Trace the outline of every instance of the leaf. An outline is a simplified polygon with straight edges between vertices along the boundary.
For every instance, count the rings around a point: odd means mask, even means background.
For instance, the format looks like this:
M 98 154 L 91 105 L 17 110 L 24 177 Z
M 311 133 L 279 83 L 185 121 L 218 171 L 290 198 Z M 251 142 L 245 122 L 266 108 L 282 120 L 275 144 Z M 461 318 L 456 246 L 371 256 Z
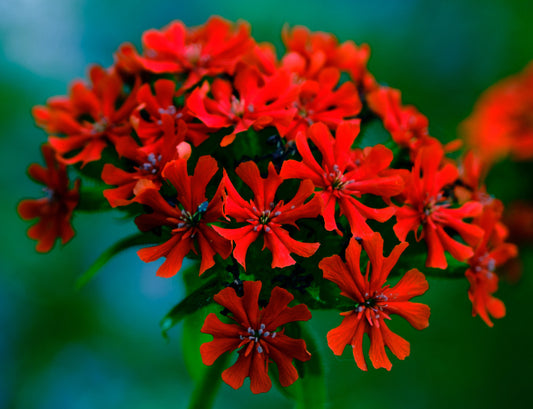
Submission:
M 80 194 L 80 199 L 78 204 L 75 210 L 83 212 L 98 212 L 112 209 L 107 200 L 103 195 L 103 190 L 100 188 L 85 188 L 85 182 Z
M 218 291 L 220 288 L 220 280 L 215 277 L 210 277 L 212 278 L 187 296 L 179 303 L 161 320 L 160 325 L 164 338 L 168 338 L 167 331 L 181 321 L 189 315 L 212 303 L 213 297 Z M 195 264 L 193 268 L 197 268 L 197 264 Z
M 161 241 L 161 237 L 155 235 L 150 233 L 137 233 L 127 237 L 119 241 L 103 252 L 93 264 L 77 279 L 75 287 L 79 290 L 90 281 L 103 266 L 114 256 L 132 247 L 141 245 L 157 243 Z
M 299 375 L 299 379 L 288 388 L 292 390 L 297 402 L 296 409 L 321 409 L 325 408 L 326 394 L 325 380 L 323 366 L 317 345 L 311 332 L 307 330 L 307 325 L 299 323 L 300 333 L 300 337 L 305 340 L 307 348 L 312 356 L 310 360 L 305 362 L 296 361 L 296 365 Z
M 212 340 L 212 336 L 201 332 L 201 329 L 206 318 L 209 313 L 215 313 L 220 311 L 220 306 L 213 304 L 199 310 L 192 314 L 187 316 L 184 320 L 182 335 L 182 347 L 185 364 L 188 371 L 195 383 L 200 382 L 207 370 L 207 366 L 203 364 L 200 352 L 200 346 L 204 343 Z

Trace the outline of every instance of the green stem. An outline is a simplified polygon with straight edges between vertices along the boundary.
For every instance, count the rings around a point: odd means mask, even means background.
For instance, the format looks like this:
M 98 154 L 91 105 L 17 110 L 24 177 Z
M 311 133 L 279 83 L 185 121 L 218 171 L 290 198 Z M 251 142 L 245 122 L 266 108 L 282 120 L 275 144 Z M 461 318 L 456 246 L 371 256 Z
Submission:
M 225 367 L 230 354 L 226 353 L 217 359 L 214 364 L 206 368 L 202 378 L 193 391 L 188 408 L 191 409 L 208 409 L 212 407 L 221 382 L 221 374 Z

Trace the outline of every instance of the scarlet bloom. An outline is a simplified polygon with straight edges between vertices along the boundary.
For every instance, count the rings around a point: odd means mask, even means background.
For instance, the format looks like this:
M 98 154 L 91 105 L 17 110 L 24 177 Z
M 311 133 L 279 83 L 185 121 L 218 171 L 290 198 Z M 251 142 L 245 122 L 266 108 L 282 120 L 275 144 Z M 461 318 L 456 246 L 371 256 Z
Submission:
M 400 91 L 389 87 L 378 87 L 367 95 L 367 101 L 370 109 L 378 115 L 383 121 L 384 128 L 391 134 L 393 141 L 402 147 L 407 148 L 416 153 L 421 146 L 431 143 L 435 140 L 429 136 L 428 129 L 428 119 L 413 106 L 409 105 L 405 106 L 402 104 Z
M 365 154 L 359 157 L 365 160 L 353 161 L 354 153 L 351 147 L 359 131 L 359 123 L 342 122 L 337 129 L 334 139 L 327 127 L 322 123 L 315 124 L 310 127 L 307 134 L 310 140 L 316 145 L 322 156 L 322 165 L 318 164 L 311 151 L 306 136 L 302 133 L 297 136 L 296 143 L 298 151 L 302 157 L 302 161 L 290 160 L 284 163 L 281 172 L 282 178 L 291 178 L 310 179 L 319 190 L 324 204 L 322 212 L 325 223 L 325 228 L 330 231 L 338 229 L 335 217 L 337 202 L 340 207 L 341 213 L 347 217 L 353 235 L 363 236 L 372 232 L 365 220 L 370 219 L 385 223 L 394 213 L 394 207 L 388 207 L 381 209 L 374 209 L 362 204 L 358 199 L 367 193 L 387 198 L 402 193 L 404 186 L 404 181 L 400 175 L 387 173 L 386 171 L 393 158 L 392 152 L 381 144 L 371 148 L 367 148 Z
M 505 316 L 505 306 L 502 301 L 491 295 L 497 291 L 499 278 L 495 270 L 510 259 L 516 257 L 518 253 L 516 245 L 504 242 L 507 236 L 507 230 L 500 222 L 503 209 L 502 202 L 493 199 L 493 202 L 485 206 L 482 214 L 474 222 L 484 230 L 483 239 L 475 249 L 474 255 L 468 261 L 470 266 L 465 274 L 470 283 L 470 287 L 468 292 L 469 298 L 472 303 L 472 316 L 479 315 L 488 326 L 493 326 L 490 316 L 498 319 Z
M 321 203 L 319 197 L 314 196 L 310 201 L 304 203 L 313 193 L 314 189 L 313 184 L 309 181 L 302 182 L 295 196 L 287 203 L 282 200 L 275 203 L 275 196 L 278 188 L 285 180 L 277 174 L 273 164 L 269 163 L 267 178 L 263 179 L 256 164 L 250 161 L 240 164 L 236 169 L 236 173 L 252 190 L 254 197 L 248 202 L 242 198 L 226 175 L 224 179 L 226 189 L 228 194 L 225 205 L 225 215 L 232 217 L 239 223 L 246 223 L 246 225 L 235 229 L 215 227 L 216 231 L 226 238 L 235 242 L 235 248 L 232 255 L 245 268 L 246 254 L 250 245 L 263 235 L 264 244 L 272 253 L 272 268 L 278 267 L 282 268 L 297 263 L 289 254 L 294 253 L 303 257 L 311 257 L 319 247 L 320 243 L 306 243 L 300 242 L 290 237 L 289 232 L 281 226 L 290 225 L 296 226 L 296 221 L 302 218 L 314 218 L 320 213 Z
M 462 125 L 462 131 L 469 145 L 482 159 L 486 163 L 491 164 L 509 154 L 516 160 L 530 160 L 533 156 L 533 63 L 530 63 L 521 73 L 502 80 L 488 89 L 478 100 L 470 117 L 466 119 Z
M 370 56 L 370 47 L 366 44 L 357 46 L 352 40 L 340 44 L 334 35 L 322 32 L 312 32 L 304 26 L 296 26 L 291 29 L 285 26 L 282 32 L 282 38 L 288 53 L 283 57 L 282 66 L 290 69 L 301 77 L 310 79 L 317 78 L 322 69 L 332 67 L 348 72 L 355 83 L 364 90 L 370 90 L 376 86 L 375 78 L 367 71 L 367 62 Z
M 46 167 L 33 163 L 28 170 L 30 176 L 36 181 L 44 185 L 43 191 L 46 193 L 46 197 L 39 199 L 28 199 L 20 202 L 17 211 L 24 220 L 40 219 L 28 231 L 28 237 L 37 240 L 36 250 L 40 252 L 48 252 L 53 246 L 57 238 L 61 239 L 62 244 L 67 243 L 74 235 L 74 231 L 71 225 L 71 219 L 73 212 L 79 201 L 79 192 L 80 180 L 75 181 L 73 189 L 69 189 L 69 181 L 65 165 L 57 161 L 55 157 L 55 152 L 50 145 L 44 144 L 41 149 L 46 163 Z
M 235 25 L 219 17 L 211 17 L 206 24 L 192 29 L 187 29 L 181 21 L 175 21 L 165 27 L 161 31 L 153 29 L 144 33 L 142 40 L 144 48 L 144 56 L 131 56 L 131 49 L 127 55 L 128 67 L 134 65 L 131 60 L 137 61 L 144 69 L 156 73 L 188 73 L 183 88 L 189 88 L 206 76 L 213 76 L 225 73 L 232 75 L 236 64 L 242 56 L 253 47 L 254 42 L 250 35 L 250 26 L 246 23 L 242 22 Z
M 191 115 L 197 118 L 210 128 L 220 129 L 227 127 L 233 127 L 232 132 L 221 140 L 221 146 L 226 146 L 232 143 L 236 135 L 249 129 L 261 130 L 267 126 L 275 126 L 281 136 L 284 136 L 296 112 L 296 108 L 292 106 L 298 95 L 298 88 L 293 82 L 289 72 L 280 70 L 271 76 L 262 75 L 256 68 L 240 65 L 233 82 L 219 78 L 214 80 L 211 86 L 206 81 L 201 87 L 197 87 L 189 96 L 186 101 L 186 105 Z M 209 90 L 214 98 L 207 97 Z
M 211 313 L 207 316 L 201 331 L 213 335 L 213 340 L 202 345 L 200 349 L 203 363 L 211 366 L 219 356 L 226 352 L 239 349 L 237 362 L 222 373 L 222 380 L 235 389 L 241 388 L 246 377 L 250 378 L 251 391 L 256 394 L 270 391 L 271 381 L 268 372 L 268 365 L 272 361 L 277 364 L 281 386 L 287 387 L 298 379 L 298 374 L 292 363 L 293 358 L 304 362 L 311 358 L 311 354 L 307 351 L 305 341 L 301 339 L 294 339 L 285 335 L 282 326 L 290 322 L 310 320 L 312 314 L 303 303 L 289 308 L 288 304 L 295 298 L 287 291 L 279 287 L 273 288 L 268 305 L 260 310 L 258 303 L 262 282 L 245 281 L 243 285 L 244 294 L 240 298 L 232 287 L 227 287 L 214 296 L 215 301 L 230 311 L 234 324 L 222 323 L 215 314 Z
M 484 181 L 489 169 L 486 163 L 485 164 L 479 155 L 470 150 L 464 156 L 460 162 L 458 170 L 459 172 L 459 182 L 454 189 L 454 193 L 458 200 L 461 204 L 471 200 L 478 201 L 482 203 L 487 204 L 493 200 L 486 191 Z
M 178 94 L 175 81 L 165 79 L 158 79 L 153 85 L 155 93 L 153 93 L 149 84 L 143 84 L 139 89 L 137 95 L 138 106 L 131 116 L 130 120 L 143 145 L 148 145 L 153 143 L 163 136 L 167 130 L 164 124 L 170 118 L 175 125 L 181 120 L 187 122 L 187 132 L 185 136 L 186 140 L 197 146 L 207 139 L 210 133 L 215 132 L 201 123 L 195 123 L 185 107 L 176 106 L 174 99 Z
M 117 72 L 113 70 L 107 70 L 98 66 L 93 66 L 89 73 L 91 85 L 87 86 L 83 81 L 76 81 L 72 86 L 68 97 L 56 97 L 49 100 L 47 106 L 34 106 L 33 113 L 36 123 L 52 134 L 61 134 L 65 137 L 49 136 L 49 142 L 64 163 L 73 164 L 80 162 L 84 165 L 89 162 L 99 160 L 105 147 L 110 143 L 115 147 L 120 155 L 120 142 L 124 139 L 130 139 L 131 128 L 128 117 L 136 106 L 136 88 L 130 91 L 129 95 L 125 96 L 123 92 L 124 83 Z
M 483 230 L 478 226 L 462 221 L 466 218 L 476 217 L 481 213 L 483 206 L 480 202 L 468 201 L 458 208 L 451 208 L 454 199 L 444 190 L 458 179 L 458 169 L 449 162 L 440 167 L 443 161 L 444 153 L 441 146 L 436 144 L 420 149 L 415 160 L 410 180 L 405 189 L 405 203 L 403 207 L 397 209 L 396 214 L 397 224 L 393 227 L 396 235 L 400 241 L 405 241 L 407 235 L 410 231 L 414 231 L 416 240 L 425 239 L 428 250 L 426 266 L 443 269 L 447 267 L 447 263 L 444 252 L 448 251 L 454 258 L 460 261 L 467 261 L 474 253 L 472 247 L 478 244 L 483 235 Z M 461 243 L 450 236 L 450 230 L 457 232 L 467 244 Z M 422 225 L 422 234 L 417 233 Z
M 351 82 L 346 82 L 339 86 L 340 75 L 340 71 L 332 67 L 321 70 L 316 80 L 305 80 L 301 85 L 298 97 L 294 104 L 297 109 L 297 113 L 285 138 L 291 140 L 295 139 L 296 135 L 301 132 L 306 132 L 310 125 L 317 122 L 321 122 L 327 125 L 329 129 L 334 131 L 340 123 L 344 120 L 350 121 L 357 124 L 360 120 L 354 118 L 360 111 L 362 107 L 355 84 Z
M 134 192 L 139 190 L 148 182 L 152 182 L 154 188 L 159 189 L 164 181 L 161 174 L 167 163 L 173 160 L 181 158 L 186 159 L 190 156 L 191 148 L 184 140 L 187 128 L 184 122 L 180 120 L 175 130 L 174 119 L 169 116 L 163 116 L 162 121 L 163 137 L 148 145 L 140 147 L 132 140 L 128 149 L 124 149 L 124 156 L 136 163 L 131 173 L 107 163 L 104 165 L 101 177 L 104 182 L 110 185 L 117 185 L 116 188 L 103 190 L 104 196 L 112 207 L 128 205 L 134 201 Z
M 208 202 L 205 195 L 206 187 L 217 171 L 218 167 L 216 160 L 208 156 L 199 157 L 193 176 L 189 176 L 187 172 L 187 161 L 183 159 L 178 159 L 167 164 L 162 174 L 177 190 L 177 205 L 172 205 L 164 199 L 156 188 L 151 184 L 137 193 L 136 202 L 149 206 L 153 209 L 153 213 L 138 216 L 135 221 L 141 231 L 147 231 L 158 226 L 167 226 L 171 229 L 172 237 L 164 243 L 156 246 L 142 249 L 137 253 L 144 262 L 154 261 L 162 257 L 166 257 L 165 262 L 158 268 L 157 276 L 168 277 L 174 276 L 180 269 L 183 259 L 190 252 L 198 253 L 197 245 L 201 254 L 200 275 L 206 270 L 214 265 L 214 255 L 219 254 L 225 259 L 231 254 L 231 243 L 219 235 L 211 225 L 223 216 L 222 206 L 223 200 L 223 186 L 220 184 L 213 198 Z
M 383 368 L 390 370 L 392 365 L 385 351 L 385 345 L 397 357 L 402 360 L 410 354 L 410 345 L 406 340 L 391 331 L 385 323 L 385 319 L 390 320 L 393 313 L 405 318 L 417 330 L 425 329 L 429 324 L 430 308 L 424 304 L 409 302 L 411 298 L 424 294 L 429 287 L 423 274 L 416 269 L 409 270 L 395 286 L 384 285 L 391 270 L 408 244 L 404 242 L 396 246 L 388 257 L 383 257 L 383 240 L 379 233 L 374 233 L 361 242 L 369 258 L 365 275 L 360 270 L 361 245 L 352 238 L 346 251 L 346 263 L 337 255 L 325 258 L 319 264 L 325 278 L 337 284 L 341 290 L 341 294 L 355 302 L 352 310 L 340 314 L 345 316 L 340 326 L 327 333 L 328 345 L 335 355 L 341 355 L 348 344 L 352 346 L 354 359 L 360 369 L 367 370 L 367 366 L 363 353 L 363 337 L 366 332 L 370 338 L 369 356 L 374 368 Z

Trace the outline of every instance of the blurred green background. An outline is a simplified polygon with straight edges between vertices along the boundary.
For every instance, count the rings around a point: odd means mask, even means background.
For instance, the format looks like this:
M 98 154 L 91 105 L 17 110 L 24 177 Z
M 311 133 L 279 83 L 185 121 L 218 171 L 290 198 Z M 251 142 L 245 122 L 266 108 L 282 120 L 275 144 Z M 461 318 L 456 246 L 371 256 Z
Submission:
M 25 176 L 27 165 L 40 161 L 39 147 L 46 135 L 32 125 L 31 106 L 44 103 L 49 96 L 65 94 L 71 79 L 85 76 L 87 63 L 112 64 L 112 55 L 120 43 L 128 40 L 139 46 L 143 30 L 162 27 L 172 19 L 180 19 L 189 25 L 202 24 L 215 13 L 231 20 L 244 19 L 251 22 L 254 38 L 281 46 L 280 34 L 283 23 L 307 25 L 310 29 L 332 32 L 342 39 L 371 44 L 372 53 L 369 68 L 379 81 L 402 90 L 404 102 L 414 104 L 430 118 L 430 134 L 443 139 L 454 138 L 457 124 L 469 114 L 478 95 L 495 81 L 522 69 L 533 56 L 533 5 L 530 0 L 442 1 L 417 0 L 297 2 L 286 0 L 242 2 L 227 0 L 223 2 L 200 0 L 195 2 L 123 0 L 111 2 L 100 0 L 3 0 L 0 4 L 0 175 L 2 243 L 0 253 L 0 408 L 42 409 L 129 408 L 185 408 L 193 386 L 183 362 L 179 337 L 181 326 L 171 330 L 169 343 L 160 336 L 159 319 L 184 295 L 180 275 L 168 280 L 154 277 L 158 265 L 140 263 L 133 249 L 111 261 L 91 283 L 79 292 L 74 290 L 74 281 L 107 246 L 136 229 L 118 213 L 75 216 L 76 240 L 45 255 L 36 254 L 33 241 L 24 236 L 28 225 L 16 215 L 16 204 L 22 197 L 38 197 L 42 191 Z M 403 362 L 394 359 L 392 371 L 374 370 L 364 373 L 357 369 L 348 349 L 343 357 L 334 357 L 324 341 L 327 330 L 341 321 L 334 312 L 316 313 L 312 323 L 324 355 L 329 408 L 458 408 L 531 407 L 532 323 L 529 303 L 533 289 L 531 248 L 522 251 L 523 279 L 515 286 L 502 281 L 498 295 L 507 304 L 507 316 L 490 329 L 478 318 L 471 318 L 471 305 L 467 297 L 468 281 L 430 279 L 431 291 L 421 299 L 433 308 L 429 329 L 419 332 L 393 319 L 391 327 L 411 342 L 411 355 Z M 236 392 L 223 383 L 215 408 L 290 408 L 294 405 L 275 390 L 263 396 L 252 396 L 247 386 Z M 531 176 L 499 166 L 488 187 L 507 202 L 531 191 Z

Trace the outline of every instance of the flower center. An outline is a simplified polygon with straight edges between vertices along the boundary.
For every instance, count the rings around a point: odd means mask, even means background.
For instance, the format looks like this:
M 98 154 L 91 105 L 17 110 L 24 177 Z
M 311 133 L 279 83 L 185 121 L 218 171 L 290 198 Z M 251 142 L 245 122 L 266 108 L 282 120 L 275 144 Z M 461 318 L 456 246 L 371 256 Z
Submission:
M 382 318 L 389 318 L 389 317 L 385 310 L 389 305 L 385 303 L 388 301 L 388 297 L 382 293 L 374 293 L 371 297 L 369 293 L 365 293 L 365 300 L 361 303 L 356 303 L 354 307 L 354 312 L 358 314 L 358 319 L 364 315 L 368 322 L 371 326 L 375 325 L 379 328 L 379 320 Z
M 208 206 L 208 201 L 203 201 L 198 207 L 196 213 L 192 214 L 186 210 L 182 210 L 180 218 L 178 219 L 182 221 L 177 224 L 177 228 L 180 229 L 185 227 L 189 228 L 197 226 L 201 222 L 202 216 L 206 213 Z
M 250 354 L 249 353 L 254 346 L 259 354 L 264 352 L 264 345 L 261 341 L 269 337 L 273 340 L 276 336 L 276 332 L 270 332 L 265 330 L 266 328 L 265 324 L 261 323 L 259 330 L 254 330 L 251 326 L 247 330 L 248 335 L 238 335 L 242 342 L 243 341 L 242 345 L 248 344 L 246 354 Z
M 109 124 L 106 118 L 103 118 L 99 121 L 94 123 L 92 127 L 91 133 L 94 134 L 100 134 L 105 132 L 108 127 Z
M 155 175 L 158 171 L 158 165 L 162 158 L 162 155 L 160 154 L 156 157 L 154 153 L 150 153 L 147 157 L 147 162 L 143 163 L 140 168 L 140 169 L 149 174 Z
M 324 173 L 324 177 L 330 184 L 333 189 L 338 190 L 342 190 L 349 184 L 353 182 L 350 180 L 345 180 L 343 173 L 342 174 L 339 168 L 335 163 L 332 168 L 332 172 L 328 173 Z

